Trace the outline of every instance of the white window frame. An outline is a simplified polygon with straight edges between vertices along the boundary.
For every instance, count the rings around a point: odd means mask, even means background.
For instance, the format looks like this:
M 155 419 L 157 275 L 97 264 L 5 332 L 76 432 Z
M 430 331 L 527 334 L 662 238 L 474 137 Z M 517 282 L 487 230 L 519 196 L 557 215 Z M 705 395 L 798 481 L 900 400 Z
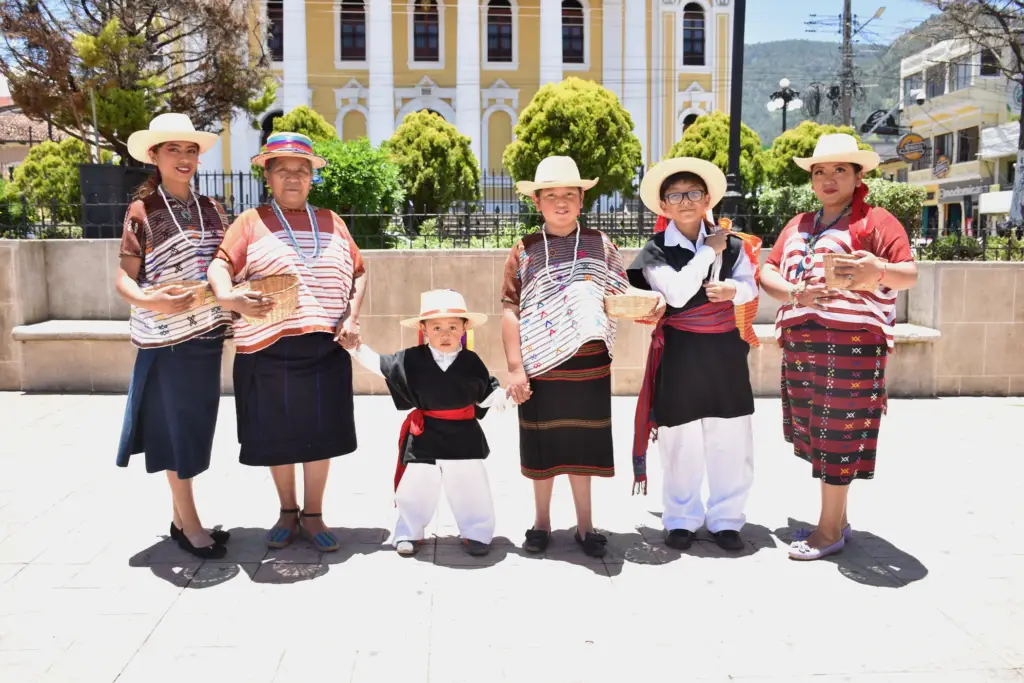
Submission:
M 368 62 L 365 58 L 361 61 L 342 60 L 341 50 L 342 48 L 341 31 L 341 12 L 343 0 L 335 0 L 333 7 L 334 21 L 334 60 L 336 69 L 347 71 L 356 70 L 360 71 L 364 70 L 368 70 Z M 365 39 L 369 41 L 369 10 L 368 3 L 364 0 L 363 4 L 364 10 Z M 366 52 L 367 56 L 369 51 L 367 48 Z
M 414 31 L 416 0 L 407 0 L 407 32 L 408 54 L 407 67 L 411 70 L 417 71 L 432 70 L 443 70 L 445 66 L 445 0 L 436 0 L 438 16 L 438 60 L 430 62 L 415 61 Z
M 584 44 L 584 60 L 582 64 L 570 63 L 565 63 L 563 55 L 562 68 L 563 72 L 567 71 L 576 72 L 585 72 L 590 70 L 591 58 L 591 8 L 589 0 L 577 0 L 582 6 L 583 10 Z M 561 3 L 559 1 L 559 14 L 560 20 L 562 10 Z M 562 40 L 561 30 L 558 39 Z M 558 51 L 561 53 L 561 44 Z
M 267 45 L 268 36 L 267 25 L 269 21 L 269 13 L 268 0 L 260 0 L 259 6 L 261 11 L 260 34 L 260 38 L 261 50 L 265 50 L 270 58 L 271 64 L 271 69 L 278 69 L 283 70 L 284 66 L 284 61 L 274 60 Z M 284 19 L 282 14 L 282 41 L 283 39 L 283 23 Z
M 677 13 L 677 29 L 676 33 L 678 44 L 678 51 L 677 67 L 683 74 L 699 74 L 712 73 L 715 51 L 715 15 L 712 6 L 705 0 L 681 0 L 677 7 L 670 8 Z M 684 54 L 683 50 L 684 44 L 684 8 L 690 3 L 699 4 L 704 10 L 704 49 L 705 61 L 704 65 L 690 65 L 684 64 Z
M 489 62 L 488 45 L 487 19 L 490 0 L 481 0 L 481 12 L 480 25 L 483 29 L 481 33 L 481 69 L 487 71 L 506 71 L 519 70 L 519 25 L 518 20 L 519 16 L 517 0 L 509 0 L 512 14 L 512 62 Z

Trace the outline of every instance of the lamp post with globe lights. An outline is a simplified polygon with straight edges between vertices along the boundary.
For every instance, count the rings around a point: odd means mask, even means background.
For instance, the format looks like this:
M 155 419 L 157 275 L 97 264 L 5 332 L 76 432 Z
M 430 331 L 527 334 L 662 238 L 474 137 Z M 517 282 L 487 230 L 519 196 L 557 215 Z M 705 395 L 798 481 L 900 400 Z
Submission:
M 784 133 L 787 129 L 787 111 L 794 111 L 800 109 L 803 103 L 800 97 L 800 93 L 790 88 L 790 82 L 788 78 L 782 78 L 779 83 L 780 89 L 771 95 L 767 110 L 771 112 L 782 109 L 782 132 Z

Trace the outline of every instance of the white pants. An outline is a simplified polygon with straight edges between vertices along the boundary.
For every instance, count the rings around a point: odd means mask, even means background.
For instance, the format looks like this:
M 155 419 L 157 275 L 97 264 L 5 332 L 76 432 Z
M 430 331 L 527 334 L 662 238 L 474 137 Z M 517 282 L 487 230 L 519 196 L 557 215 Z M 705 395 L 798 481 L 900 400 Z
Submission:
M 392 546 L 403 540 L 423 540 L 425 529 L 435 515 L 443 483 L 448 502 L 463 538 L 484 543 L 491 543 L 496 522 L 487 474 L 483 460 L 438 460 L 436 465 L 411 463 L 405 469 L 396 492 L 396 499 L 399 516 L 392 542 Z
M 727 530 L 739 531 L 745 523 L 744 507 L 753 481 L 753 453 L 751 415 L 728 419 L 706 418 L 674 427 L 658 427 L 659 452 L 663 466 L 663 525 L 666 530 L 684 529 L 695 533 L 704 524 L 711 533 Z M 701 491 L 706 466 L 710 493 L 706 513 L 702 500 Z

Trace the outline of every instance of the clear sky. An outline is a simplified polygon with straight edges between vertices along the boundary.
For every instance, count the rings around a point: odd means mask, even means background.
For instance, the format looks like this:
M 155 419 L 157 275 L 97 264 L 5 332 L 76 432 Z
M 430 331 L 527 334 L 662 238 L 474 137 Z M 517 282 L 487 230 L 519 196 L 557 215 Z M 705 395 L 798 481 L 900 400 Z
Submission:
M 842 12 L 843 0 L 748 0 L 744 43 L 755 43 L 791 39 L 823 40 L 841 42 L 840 26 L 838 19 Z M 886 7 L 882 17 L 872 22 L 866 27 L 864 36 L 869 42 L 887 45 L 900 35 L 915 26 L 935 12 L 933 8 L 918 0 L 853 0 L 852 7 L 856 20 L 862 24 L 871 18 L 879 7 Z M 831 20 L 831 26 L 807 26 L 805 22 L 814 20 Z M 813 29 L 815 33 L 808 33 L 807 29 Z M 812 19 L 811 14 L 818 15 Z

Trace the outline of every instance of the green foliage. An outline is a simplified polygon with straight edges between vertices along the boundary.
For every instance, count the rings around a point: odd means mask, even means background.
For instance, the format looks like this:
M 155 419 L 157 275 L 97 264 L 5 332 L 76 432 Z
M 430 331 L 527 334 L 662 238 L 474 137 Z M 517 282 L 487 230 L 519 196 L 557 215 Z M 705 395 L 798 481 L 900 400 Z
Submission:
M 935 240 L 922 250 L 918 260 L 937 261 L 968 260 L 974 260 L 981 257 L 983 250 L 980 242 L 972 237 L 965 236 L 958 234 L 950 234 Z
M 846 126 L 823 125 L 810 121 L 804 121 L 797 127 L 776 138 L 768 152 L 763 155 L 763 162 L 766 186 L 771 187 L 782 187 L 800 185 L 809 181 L 809 174 L 794 163 L 793 158 L 798 157 L 804 158 L 812 156 L 816 143 L 822 135 L 840 133 L 850 134 L 856 138 L 860 149 L 871 150 L 871 146 L 861 142 L 854 128 Z
M 724 173 L 728 171 L 730 116 L 717 111 L 709 115 L 701 116 L 686 130 L 682 138 L 674 145 L 669 154 L 668 158 L 693 157 L 712 162 Z M 744 192 L 755 192 L 761 187 L 763 178 L 761 138 L 750 128 L 741 122 L 740 171 Z
M 274 119 L 273 126 L 273 132 L 288 132 L 306 135 L 314 142 L 323 142 L 339 139 L 335 127 L 329 124 L 326 119 L 308 106 L 302 105 L 293 109 L 285 115 Z
M 504 151 L 503 163 L 516 181 L 533 180 L 536 169 L 541 160 L 549 156 L 571 156 L 576 163 L 583 178 L 599 178 L 599 183 L 585 195 L 585 208 L 589 208 L 598 197 L 618 191 L 628 198 L 635 195 L 635 177 L 642 160 L 640 143 L 633 133 L 633 121 L 616 96 L 605 88 L 592 82 L 570 77 L 557 84 L 547 84 L 540 89 L 520 116 L 515 129 L 515 140 Z
M 388 220 L 385 216 L 362 217 L 353 214 L 391 214 L 402 205 L 404 198 L 400 170 L 390 159 L 386 150 L 373 147 L 365 137 L 350 141 L 332 140 L 314 143 L 314 152 L 328 160 L 328 165 L 320 170 L 321 182 L 313 185 L 309 199 L 311 204 L 331 209 L 346 219 L 349 229 L 359 243 L 362 236 L 382 235 L 387 227 Z
M 47 220 L 77 223 L 80 219 L 80 208 L 81 196 L 79 180 L 79 164 L 89 163 L 91 159 L 89 150 L 83 142 L 73 138 L 67 138 L 58 143 L 48 141 L 32 148 L 24 161 L 14 170 L 14 180 L 6 190 L 11 201 L 22 203 L 27 209 L 26 213 L 42 212 Z M 101 158 L 102 163 L 109 163 L 113 157 L 109 151 L 102 151 Z
M 387 144 L 392 159 L 400 168 L 407 200 L 412 202 L 414 212 L 424 214 L 441 213 L 458 201 L 476 201 L 480 195 L 480 173 L 478 163 L 471 150 L 469 138 L 460 134 L 454 126 L 435 113 L 421 110 L 407 115 Z

